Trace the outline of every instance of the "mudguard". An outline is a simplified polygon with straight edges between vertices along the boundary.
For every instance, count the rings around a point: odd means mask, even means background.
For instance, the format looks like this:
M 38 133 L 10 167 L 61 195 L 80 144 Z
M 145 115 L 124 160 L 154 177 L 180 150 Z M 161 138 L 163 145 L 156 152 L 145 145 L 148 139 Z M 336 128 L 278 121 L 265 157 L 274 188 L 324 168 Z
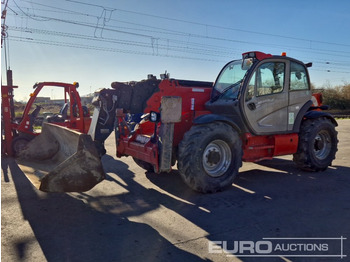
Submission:
M 241 133 L 241 130 L 238 125 L 229 118 L 221 115 L 213 114 L 205 114 L 207 115 L 202 115 L 194 119 L 194 124 L 198 125 L 201 124 L 206 124 L 218 121 L 223 122 L 224 122 L 230 125 L 239 133 Z
M 304 116 L 304 118 L 309 119 L 313 119 L 321 117 L 325 117 L 331 120 L 332 123 L 336 126 L 338 126 L 338 124 L 337 122 L 331 114 L 326 112 L 320 111 L 315 111 L 311 110 L 313 111 L 308 111 Z

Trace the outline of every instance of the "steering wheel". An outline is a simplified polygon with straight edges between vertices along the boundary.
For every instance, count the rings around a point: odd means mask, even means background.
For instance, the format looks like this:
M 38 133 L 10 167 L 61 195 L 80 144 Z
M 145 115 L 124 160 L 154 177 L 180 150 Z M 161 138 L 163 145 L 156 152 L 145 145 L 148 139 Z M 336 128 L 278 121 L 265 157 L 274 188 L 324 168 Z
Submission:
M 40 105 L 36 104 L 35 105 L 35 106 L 41 109 L 43 109 L 45 108 Z

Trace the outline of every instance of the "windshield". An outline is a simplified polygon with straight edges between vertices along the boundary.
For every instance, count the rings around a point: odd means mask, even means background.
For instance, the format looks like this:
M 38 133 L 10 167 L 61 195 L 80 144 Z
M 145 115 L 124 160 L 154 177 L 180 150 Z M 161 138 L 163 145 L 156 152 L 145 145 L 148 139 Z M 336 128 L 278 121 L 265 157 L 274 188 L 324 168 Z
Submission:
M 238 97 L 240 85 L 244 77 L 246 72 L 250 66 L 245 66 L 242 70 L 242 60 L 235 60 L 226 65 L 226 66 L 221 72 L 214 86 L 214 91 L 212 96 L 212 100 L 217 100 L 218 98 L 231 99 L 235 99 Z

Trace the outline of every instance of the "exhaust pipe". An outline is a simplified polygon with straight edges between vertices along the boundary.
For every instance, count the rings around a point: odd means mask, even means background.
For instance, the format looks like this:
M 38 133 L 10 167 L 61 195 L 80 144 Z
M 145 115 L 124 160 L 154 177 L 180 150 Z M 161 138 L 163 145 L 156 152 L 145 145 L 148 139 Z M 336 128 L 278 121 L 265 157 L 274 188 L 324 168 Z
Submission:
M 52 124 L 44 123 L 42 129 L 42 133 L 28 143 L 27 147 L 19 153 L 18 159 L 16 161 L 23 172 L 36 188 L 45 192 L 83 192 L 91 189 L 105 178 L 105 174 L 100 157 L 90 135 L 84 134 L 67 128 Z

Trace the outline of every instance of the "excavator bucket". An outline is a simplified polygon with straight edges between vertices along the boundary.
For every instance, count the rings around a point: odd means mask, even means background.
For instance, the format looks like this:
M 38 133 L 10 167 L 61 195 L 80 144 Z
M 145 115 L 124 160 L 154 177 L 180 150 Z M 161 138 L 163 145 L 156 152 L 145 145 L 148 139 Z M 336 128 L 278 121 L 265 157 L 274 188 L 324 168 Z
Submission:
M 42 191 L 49 192 L 81 192 L 88 191 L 105 178 L 105 175 L 99 155 L 90 135 L 84 134 L 59 126 L 52 124 L 44 123 L 41 134 L 28 143 L 27 147 L 19 153 L 17 161 L 18 165 L 35 187 Z

